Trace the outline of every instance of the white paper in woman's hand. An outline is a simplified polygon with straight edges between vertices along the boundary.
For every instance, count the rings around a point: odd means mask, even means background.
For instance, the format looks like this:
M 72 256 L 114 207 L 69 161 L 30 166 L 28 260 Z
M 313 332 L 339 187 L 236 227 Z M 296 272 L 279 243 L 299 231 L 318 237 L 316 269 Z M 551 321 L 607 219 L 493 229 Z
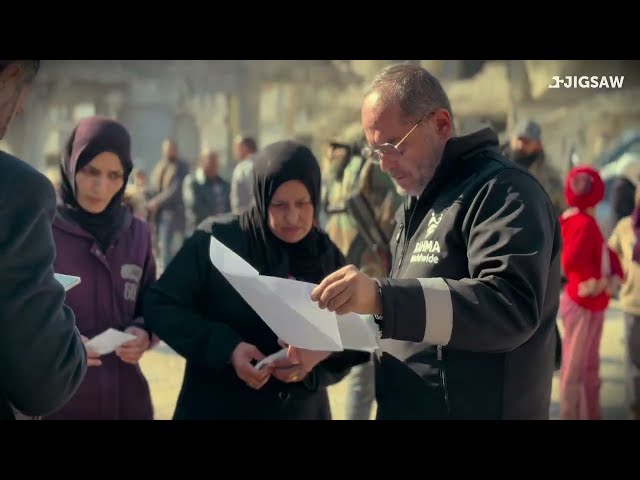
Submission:
M 119 347 L 126 342 L 136 338 L 134 335 L 122 332 L 112 328 L 94 337 L 85 344 L 88 347 L 100 355 L 108 354 L 114 351 Z

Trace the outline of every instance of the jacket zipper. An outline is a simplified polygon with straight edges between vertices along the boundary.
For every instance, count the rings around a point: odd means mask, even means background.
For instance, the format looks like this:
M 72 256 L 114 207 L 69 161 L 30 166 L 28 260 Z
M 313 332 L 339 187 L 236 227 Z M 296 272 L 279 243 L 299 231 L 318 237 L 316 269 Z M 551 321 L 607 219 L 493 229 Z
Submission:
M 396 249 L 395 253 L 397 254 L 397 249 L 401 239 L 404 229 L 404 223 L 402 223 L 398 232 L 396 239 Z M 405 248 L 403 247 L 401 251 L 400 256 L 398 259 L 398 262 L 396 271 L 396 275 L 399 274 L 401 265 L 402 264 L 402 260 L 404 256 L 404 252 Z
M 450 410 L 448 390 L 447 385 L 445 368 L 443 359 L 442 350 L 443 349 L 442 345 L 437 345 L 437 358 L 439 365 L 440 380 L 443 390 L 445 403 L 447 411 L 448 416 L 450 414 Z
M 396 275 L 400 273 L 401 266 L 409 243 L 409 239 L 407 233 L 410 229 L 410 226 L 415 212 L 417 207 L 417 200 L 416 203 L 413 207 L 409 219 L 405 229 L 405 223 L 401 224 L 401 228 L 398 234 L 398 241 L 401 234 L 404 233 L 403 244 L 396 271 Z
M 442 352 L 442 345 L 437 345 L 437 358 L 439 366 L 440 381 L 443 391 L 445 404 L 448 417 L 450 414 L 450 408 L 448 390 Z M 406 229 L 404 229 L 404 222 L 401 226 L 397 238 L 397 242 L 399 243 L 400 237 L 404 232 L 404 240 L 396 271 L 396 275 L 400 273 L 403 259 L 409 243 L 407 233 L 417 206 L 417 204 L 415 204 Z M 396 245 L 396 251 L 397 249 L 397 243 Z

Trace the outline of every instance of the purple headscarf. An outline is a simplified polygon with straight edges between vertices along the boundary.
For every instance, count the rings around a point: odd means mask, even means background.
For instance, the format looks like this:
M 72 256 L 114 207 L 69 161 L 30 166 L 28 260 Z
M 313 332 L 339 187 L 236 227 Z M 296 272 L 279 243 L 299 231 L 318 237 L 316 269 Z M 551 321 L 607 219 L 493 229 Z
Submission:
M 103 251 L 107 249 L 122 226 L 126 217 L 127 209 L 123 202 L 124 193 L 128 179 L 133 167 L 131 156 L 131 142 L 129 133 L 123 125 L 112 119 L 105 117 L 93 116 L 81 120 L 76 126 L 66 144 L 61 161 L 61 196 L 63 204 L 62 210 L 84 229 L 95 237 Z M 118 156 L 124 170 L 123 186 L 114 196 L 106 208 L 101 212 L 96 214 L 85 211 L 78 203 L 75 180 L 76 173 L 91 161 L 95 157 L 104 152 L 111 152 Z

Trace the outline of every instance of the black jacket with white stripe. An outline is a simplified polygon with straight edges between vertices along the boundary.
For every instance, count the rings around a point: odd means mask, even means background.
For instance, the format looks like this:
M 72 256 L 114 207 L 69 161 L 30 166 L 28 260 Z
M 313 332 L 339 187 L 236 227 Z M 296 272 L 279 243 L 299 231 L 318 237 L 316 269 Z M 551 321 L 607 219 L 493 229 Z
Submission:
M 541 185 L 528 173 L 499 154 L 497 137 L 489 128 L 470 135 L 451 139 L 446 145 L 442 160 L 432 180 L 419 198 L 412 198 L 399 210 L 396 229 L 392 237 L 393 267 L 390 278 L 380 280 L 383 308 L 380 351 L 376 364 L 378 419 L 410 418 L 495 419 L 548 419 L 555 350 L 555 324 L 560 292 L 560 233 L 550 200 Z

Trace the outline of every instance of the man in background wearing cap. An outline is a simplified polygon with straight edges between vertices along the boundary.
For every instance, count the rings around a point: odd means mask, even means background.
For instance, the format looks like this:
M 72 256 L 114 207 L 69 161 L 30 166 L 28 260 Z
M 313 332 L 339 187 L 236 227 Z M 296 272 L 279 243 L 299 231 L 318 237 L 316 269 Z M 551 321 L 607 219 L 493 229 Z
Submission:
M 66 404 L 83 380 L 87 368 L 86 353 L 82 340 L 75 326 L 75 314 L 64 304 L 65 290 L 54 277 L 53 262 L 56 253 L 52 232 L 52 223 L 56 209 L 56 196 L 51 182 L 42 174 L 20 159 L 0 151 L 0 205 L 0 303 L 0 419 L 50 414 Z M 38 60 L 0 60 L 0 140 L 4 136 L 15 115 L 20 112 L 39 66 Z
M 627 403 L 631 417 L 636 420 L 640 420 L 640 167 L 640 158 L 637 158 L 637 163 L 634 171 L 626 171 L 624 177 L 635 189 L 634 207 L 629 214 L 620 220 L 615 227 L 608 241 L 609 247 L 619 255 L 625 275 L 619 294 L 619 306 L 624 313 L 625 325 L 625 378 Z
M 547 161 L 541 137 L 541 126 L 533 120 L 525 119 L 517 124 L 507 149 L 503 151 L 510 159 L 527 170 L 540 182 L 550 198 L 557 217 L 565 210 L 566 206 L 563 191 L 563 184 L 561 176 Z

